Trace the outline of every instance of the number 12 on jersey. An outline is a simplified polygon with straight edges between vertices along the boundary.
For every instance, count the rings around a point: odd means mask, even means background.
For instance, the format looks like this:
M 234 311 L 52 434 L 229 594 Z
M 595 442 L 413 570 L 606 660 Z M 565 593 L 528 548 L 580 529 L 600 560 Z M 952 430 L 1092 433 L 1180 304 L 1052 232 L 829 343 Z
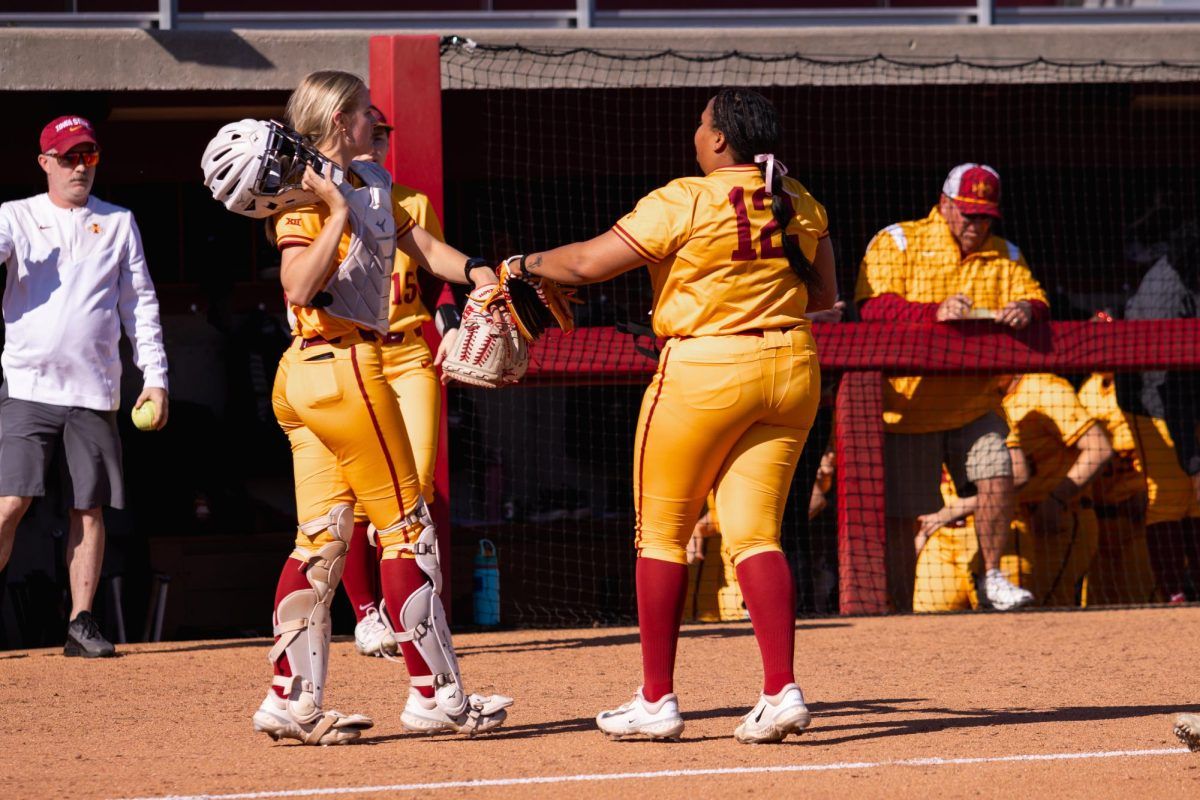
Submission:
M 728 196 L 735 212 L 737 224 L 738 246 L 731 254 L 732 261 L 747 261 L 771 258 L 785 258 L 786 254 L 782 246 L 774 244 L 772 238 L 781 228 L 773 216 L 760 230 L 761 255 L 754 248 L 749 215 L 745 202 L 743 187 L 735 187 L 730 191 Z M 754 209 L 761 211 L 767 209 L 766 190 L 764 186 L 754 191 L 751 199 Z M 780 198 L 787 209 L 789 219 L 795 214 L 790 198 L 785 195 Z M 790 237 L 798 243 L 798 237 L 794 234 Z

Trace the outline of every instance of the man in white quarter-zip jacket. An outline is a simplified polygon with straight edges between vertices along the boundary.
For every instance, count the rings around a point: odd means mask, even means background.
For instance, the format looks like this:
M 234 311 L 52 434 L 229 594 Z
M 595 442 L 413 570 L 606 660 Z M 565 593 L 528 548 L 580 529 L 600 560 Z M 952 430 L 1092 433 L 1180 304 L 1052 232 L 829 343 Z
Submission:
M 145 262 L 140 235 L 130 211 L 90 196 L 100 152 L 93 125 L 79 116 L 64 116 L 50 122 L 41 133 L 38 161 L 47 177 L 47 193 L 0 205 L 0 260 L 8 267 L 2 305 L 7 337 L 0 360 L 5 378 L 0 393 L 0 570 L 7 564 L 18 524 L 33 498 L 45 495 L 46 469 L 60 446 L 70 475 L 71 522 L 66 549 L 72 604 L 64 655 L 98 657 L 114 655 L 114 647 L 102 636 L 90 612 L 102 565 L 104 545 L 103 506 L 125 507 L 120 445 L 116 424 L 121 367 L 118 345 L 122 327 L 131 342 L 135 362 L 144 375 L 144 387 L 135 407 L 154 402 L 153 429 L 160 429 L 167 420 L 167 366 L 154 287 Z

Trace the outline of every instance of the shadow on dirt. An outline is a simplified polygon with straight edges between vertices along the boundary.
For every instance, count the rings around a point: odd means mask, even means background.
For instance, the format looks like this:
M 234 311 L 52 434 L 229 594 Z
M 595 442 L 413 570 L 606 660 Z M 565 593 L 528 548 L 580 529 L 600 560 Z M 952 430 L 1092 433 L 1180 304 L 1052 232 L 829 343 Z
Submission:
M 639 634 L 635 631 L 625 633 L 593 636 L 569 637 L 483 645 L 457 646 L 456 650 L 459 655 L 478 653 L 507 653 L 540 652 L 557 650 L 630 645 L 639 643 Z M 681 629 L 680 639 L 699 639 L 753 637 L 753 629 L 747 624 L 736 626 L 700 626 Z M 796 631 L 851 627 L 853 622 L 806 622 L 797 624 Z

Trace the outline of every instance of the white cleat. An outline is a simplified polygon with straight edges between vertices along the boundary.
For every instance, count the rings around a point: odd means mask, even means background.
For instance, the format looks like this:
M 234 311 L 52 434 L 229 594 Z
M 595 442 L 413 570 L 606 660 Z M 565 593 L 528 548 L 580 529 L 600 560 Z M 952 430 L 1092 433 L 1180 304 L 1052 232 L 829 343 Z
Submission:
M 253 716 L 253 726 L 256 731 L 267 733 L 272 739 L 294 739 L 306 745 L 333 745 L 346 743 L 358 739 L 363 730 L 373 727 L 372 719 L 362 715 L 346 715 L 336 711 L 318 711 L 309 722 L 295 719 L 289 711 L 287 701 L 278 697 L 272 689 Z
M 1200 752 L 1200 714 L 1180 714 L 1175 721 L 1173 732 L 1192 752 Z
M 735 739 L 741 743 L 752 744 L 781 742 L 788 734 L 800 734 L 810 725 L 811 715 L 804 702 L 802 691 L 796 683 L 787 685 L 773 696 L 761 695 L 757 704 L 743 719 L 735 730 Z
M 988 570 L 983 580 L 984 588 L 982 600 L 985 605 L 999 611 L 1015 610 L 1030 605 L 1035 600 L 1032 593 L 1011 583 L 999 569 Z
M 677 739 L 683 731 L 684 723 L 679 711 L 677 696 L 673 693 L 666 694 L 653 704 L 645 700 L 640 687 L 631 701 L 615 709 L 600 712 L 595 719 L 601 731 L 614 739 L 620 739 L 643 736 L 655 739 Z
M 475 694 L 469 695 L 467 709 L 464 713 L 452 717 L 442 710 L 435 698 L 425 698 L 415 687 L 410 687 L 408 699 L 401 715 L 402 726 L 409 731 L 429 734 L 446 733 L 460 733 L 471 736 L 491 731 L 499 727 L 506 720 L 507 710 L 514 702 L 512 698 L 501 695 L 482 696 Z
M 398 644 L 389 626 L 383 620 L 378 610 L 370 607 L 364 617 L 355 627 L 355 649 L 360 655 L 371 656 L 394 655 L 398 652 Z

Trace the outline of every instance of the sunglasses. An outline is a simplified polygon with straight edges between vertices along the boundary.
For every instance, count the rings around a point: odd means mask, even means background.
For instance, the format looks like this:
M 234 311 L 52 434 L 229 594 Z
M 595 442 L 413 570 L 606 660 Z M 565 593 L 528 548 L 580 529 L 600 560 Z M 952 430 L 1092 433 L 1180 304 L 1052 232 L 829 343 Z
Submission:
M 90 168 L 94 167 L 98 164 L 100 157 L 99 151 L 85 151 L 83 152 L 70 152 L 62 155 L 50 154 L 43 154 L 50 158 L 54 158 L 60 167 L 65 168 L 75 169 L 81 164 L 85 167 Z

